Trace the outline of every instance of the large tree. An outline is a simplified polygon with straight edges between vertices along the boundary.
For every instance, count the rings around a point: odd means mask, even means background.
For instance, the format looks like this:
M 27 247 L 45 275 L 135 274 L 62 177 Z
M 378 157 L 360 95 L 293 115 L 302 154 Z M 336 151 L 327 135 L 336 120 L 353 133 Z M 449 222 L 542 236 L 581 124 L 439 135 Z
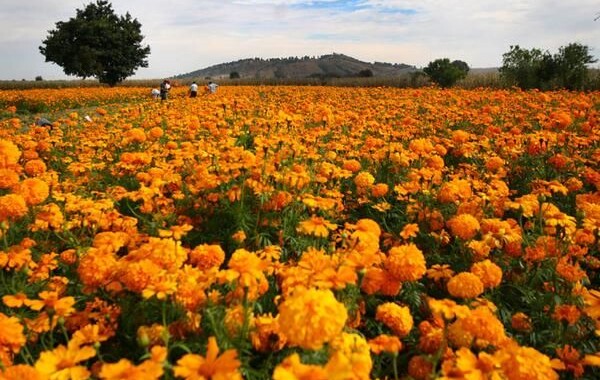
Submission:
M 429 63 L 423 70 L 429 77 L 434 82 L 443 87 L 451 87 L 459 80 L 465 78 L 469 70 L 469 67 L 467 63 L 463 61 L 457 60 L 451 62 L 448 58 L 440 58 Z
M 561 46 L 556 54 L 552 55 L 548 52 L 536 48 L 530 49 L 524 49 L 517 45 L 511 46 L 509 51 L 503 54 L 503 64 L 500 70 L 501 75 L 508 84 L 513 84 L 524 89 L 530 89 L 535 88 L 544 90 L 562 88 L 577 90 L 585 88 L 588 72 L 587 65 L 597 61 L 590 55 L 588 46 L 577 43 L 571 43 L 566 46 Z
M 66 22 L 60 21 L 56 23 L 56 29 L 50 31 L 47 37 L 39 48 L 41 53 L 45 56 L 47 62 L 53 62 L 61 66 L 67 75 L 73 75 L 85 78 L 90 77 L 95 77 L 101 82 L 112 86 L 133 75 L 138 67 L 148 67 L 147 57 L 150 52 L 150 46 L 142 46 L 141 24 L 128 13 L 123 16 L 116 15 L 110 3 L 104 0 L 97 0 L 96 3 L 90 3 L 83 10 L 77 9 L 75 17 Z

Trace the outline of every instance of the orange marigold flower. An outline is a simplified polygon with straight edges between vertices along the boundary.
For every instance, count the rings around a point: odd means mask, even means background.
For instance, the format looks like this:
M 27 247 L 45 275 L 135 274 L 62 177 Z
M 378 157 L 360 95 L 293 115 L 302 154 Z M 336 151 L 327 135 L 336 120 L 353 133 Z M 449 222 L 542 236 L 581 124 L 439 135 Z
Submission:
M 485 289 L 497 287 L 501 283 L 503 274 L 502 269 L 497 265 L 488 259 L 484 260 L 485 261 L 478 262 L 472 265 L 470 272 L 476 275 L 481 281 Z
M 18 365 L 8 366 L 4 370 L 0 370 L 0 380 L 44 380 L 48 378 L 42 374 L 37 370 L 33 367 L 28 365 L 22 364 L 16 364 Z
M 22 195 L 16 194 L 8 194 L 6 195 L 0 196 L 0 221 L 11 220 L 17 219 L 22 217 L 27 214 L 28 208 L 25 200 Z
M 403 347 L 402 343 L 398 337 L 385 334 L 381 334 L 374 338 L 369 340 L 368 343 L 371 351 L 376 354 L 379 354 L 383 352 L 390 353 L 394 354 L 399 352 Z
M 376 183 L 371 189 L 371 193 L 373 197 L 381 197 L 385 196 L 388 192 L 389 191 L 389 187 L 387 184 L 383 183 Z
M 375 181 L 375 179 L 369 172 L 363 171 L 359 173 L 358 173 L 354 179 L 354 182 L 358 189 L 363 189 L 363 190 L 371 187 Z
M 423 355 L 415 355 L 409 360 L 408 367 L 408 374 L 412 377 L 417 380 L 428 380 L 432 379 L 433 367 L 433 363 Z
M 32 159 L 34 160 L 27 161 L 24 166 L 25 173 L 30 176 L 37 176 L 46 172 L 47 168 L 46 164 L 42 160 L 38 159 Z
M 525 314 L 526 313 L 520 312 L 516 312 L 511 318 L 511 327 L 516 330 L 527 332 L 525 331 L 530 331 L 532 327 L 532 323 L 530 317 Z
M 461 214 L 454 217 L 447 222 L 447 224 L 450 229 L 451 234 L 460 238 L 464 240 L 468 240 L 473 238 L 477 233 L 480 229 L 480 224 L 478 220 L 473 216 L 469 214 Z
M 564 321 L 568 323 L 568 325 L 572 325 L 576 324 L 579 320 L 582 314 L 578 307 L 574 305 L 560 305 L 555 308 L 555 310 L 553 314 L 553 318 L 558 321 Z
M 509 379 L 514 380 L 556 380 L 559 378 L 557 373 L 553 370 L 550 358 L 549 357 L 530 347 L 522 347 L 515 344 L 509 344 L 494 353 L 494 357 L 498 359 L 505 376 Z
M 297 226 L 297 231 L 304 234 L 317 236 L 325 238 L 329 236 L 329 231 L 337 229 L 337 225 L 328 221 L 324 218 L 313 215 L 310 219 L 300 222 L 298 228 Z
M 234 349 L 226 350 L 219 357 L 219 348 L 217 344 L 216 338 L 211 336 L 208 340 L 206 354 L 203 356 L 196 354 L 187 354 L 180 358 L 174 367 L 174 374 L 187 380 L 208 379 L 218 379 L 243 380 L 239 370 L 241 363 L 237 358 L 237 353 Z
M 19 177 L 18 173 L 11 169 L 4 168 L 0 168 L 0 189 L 7 189 L 11 188 L 16 185 L 19 181 Z
M 28 178 L 19 183 L 16 187 L 15 193 L 20 194 L 28 205 L 35 205 L 39 204 L 43 202 L 48 198 L 49 194 L 49 187 L 46 182 L 36 178 Z
M 419 231 L 419 227 L 418 224 L 414 223 L 410 223 L 405 225 L 400 233 L 400 236 L 405 240 L 407 240 L 411 238 L 416 237 Z
M 308 349 L 317 350 L 340 334 L 348 318 L 348 314 L 344 304 L 336 300 L 332 292 L 328 290 L 297 288 L 279 305 L 279 325 L 286 335 L 290 345 Z
M 393 277 L 400 281 L 416 281 L 423 277 L 426 272 L 426 265 L 425 258 L 421 250 L 415 244 L 408 244 L 391 248 L 385 262 L 385 267 Z
M 225 253 L 222 248 L 218 245 L 201 244 L 195 247 L 189 254 L 189 260 L 191 264 L 203 269 L 216 268 L 220 267 L 223 263 L 225 259 Z
M 375 319 L 380 322 L 381 322 L 393 331 L 398 337 L 403 338 L 409 334 L 413 327 L 413 319 L 408 307 L 399 305 L 395 303 L 388 302 L 383 304 L 382 304 L 377 307 Z
M 17 353 L 25 345 L 26 341 L 23 331 L 24 328 L 16 317 L 9 317 L 2 313 L 0 313 L 0 351 L 5 349 L 13 353 Z
M 361 168 L 361 166 L 360 162 L 354 159 L 350 159 L 352 160 L 345 160 L 342 165 L 343 169 L 348 170 L 354 173 L 354 172 L 358 172 Z
M 5 168 L 17 164 L 21 156 L 21 152 L 17 146 L 13 142 L 6 140 L 0 138 L 0 168 Z
M 453 297 L 462 298 L 473 298 L 477 297 L 482 294 L 484 290 L 484 286 L 482 282 L 479 277 L 472 273 L 468 272 L 463 272 L 454 276 L 448 281 L 447 286 L 448 291 Z

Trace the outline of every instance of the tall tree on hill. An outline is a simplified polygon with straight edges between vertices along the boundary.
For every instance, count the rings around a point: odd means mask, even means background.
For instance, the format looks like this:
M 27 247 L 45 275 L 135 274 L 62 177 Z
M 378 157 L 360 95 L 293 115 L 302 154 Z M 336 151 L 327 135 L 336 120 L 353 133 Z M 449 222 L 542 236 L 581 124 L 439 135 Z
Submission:
M 47 37 L 39 48 L 40 52 L 45 56 L 47 62 L 53 62 L 62 67 L 65 74 L 78 76 L 83 78 L 94 77 L 101 82 L 113 86 L 128 77 L 134 74 L 138 67 L 148 67 L 147 57 L 150 52 L 150 46 L 142 46 L 141 24 L 128 13 L 123 16 L 117 16 L 114 12 L 111 4 L 104 0 L 98 0 L 94 3 L 90 3 L 83 10 L 77 9 L 76 16 L 65 22 L 61 21 L 56 23 L 56 29 L 49 31 Z

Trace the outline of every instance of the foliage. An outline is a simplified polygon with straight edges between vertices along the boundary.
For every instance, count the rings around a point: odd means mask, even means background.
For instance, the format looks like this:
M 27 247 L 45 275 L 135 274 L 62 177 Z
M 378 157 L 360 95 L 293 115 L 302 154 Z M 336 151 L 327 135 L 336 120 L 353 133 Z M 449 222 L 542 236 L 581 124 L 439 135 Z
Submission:
M 506 81 L 524 89 L 531 89 L 535 88 L 543 90 L 561 88 L 572 89 L 582 89 L 586 83 L 588 72 L 587 65 L 596 61 L 589 53 L 589 47 L 576 43 L 572 43 L 566 46 L 560 47 L 558 53 L 552 55 L 548 52 L 535 48 L 529 49 L 523 49 L 519 45 L 511 46 L 509 51 L 503 54 L 503 64 L 500 70 L 502 76 Z
M 469 66 L 464 61 L 456 60 L 451 62 L 448 58 L 441 58 L 430 62 L 423 70 L 429 77 L 434 82 L 442 87 L 451 87 L 458 81 L 465 78 L 469 70 Z
M 236 71 L 232 71 L 229 75 L 229 78 L 232 79 L 238 79 L 240 78 L 240 74 Z
M 77 15 L 65 22 L 61 21 L 57 22 L 55 29 L 50 31 L 47 37 L 39 48 L 40 52 L 45 56 L 47 62 L 52 62 L 62 67 L 66 75 L 75 75 L 81 77 L 95 77 L 101 82 L 112 86 L 134 74 L 136 69 L 140 67 L 148 67 L 147 57 L 150 52 L 149 46 L 142 46 L 141 24 L 128 13 L 124 16 L 117 16 L 114 12 L 111 4 L 105 0 L 97 0 L 96 3 L 90 3 L 83 10 L 77 9 Z

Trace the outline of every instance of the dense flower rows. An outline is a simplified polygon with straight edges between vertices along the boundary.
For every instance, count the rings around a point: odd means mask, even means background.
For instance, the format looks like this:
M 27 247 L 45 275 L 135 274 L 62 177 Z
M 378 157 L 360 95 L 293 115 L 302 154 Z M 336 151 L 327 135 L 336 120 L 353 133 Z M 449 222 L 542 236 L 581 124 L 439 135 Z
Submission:
M 600 173 L 600 93 L 369 88 L 279 87 L 222 87 L 218 93 L 189 100 L 179 87 L 166 102 L 149 99 L 144 88 L 0 92 L 3 118 L 0 127 L 0 379 L 373 379 L 559 379 L 600 377 Z M 14 103 L 21 98 L 46 101 L 53 127 L 40 127 Z M 85 108 L 65 109 L 75 97 Z

